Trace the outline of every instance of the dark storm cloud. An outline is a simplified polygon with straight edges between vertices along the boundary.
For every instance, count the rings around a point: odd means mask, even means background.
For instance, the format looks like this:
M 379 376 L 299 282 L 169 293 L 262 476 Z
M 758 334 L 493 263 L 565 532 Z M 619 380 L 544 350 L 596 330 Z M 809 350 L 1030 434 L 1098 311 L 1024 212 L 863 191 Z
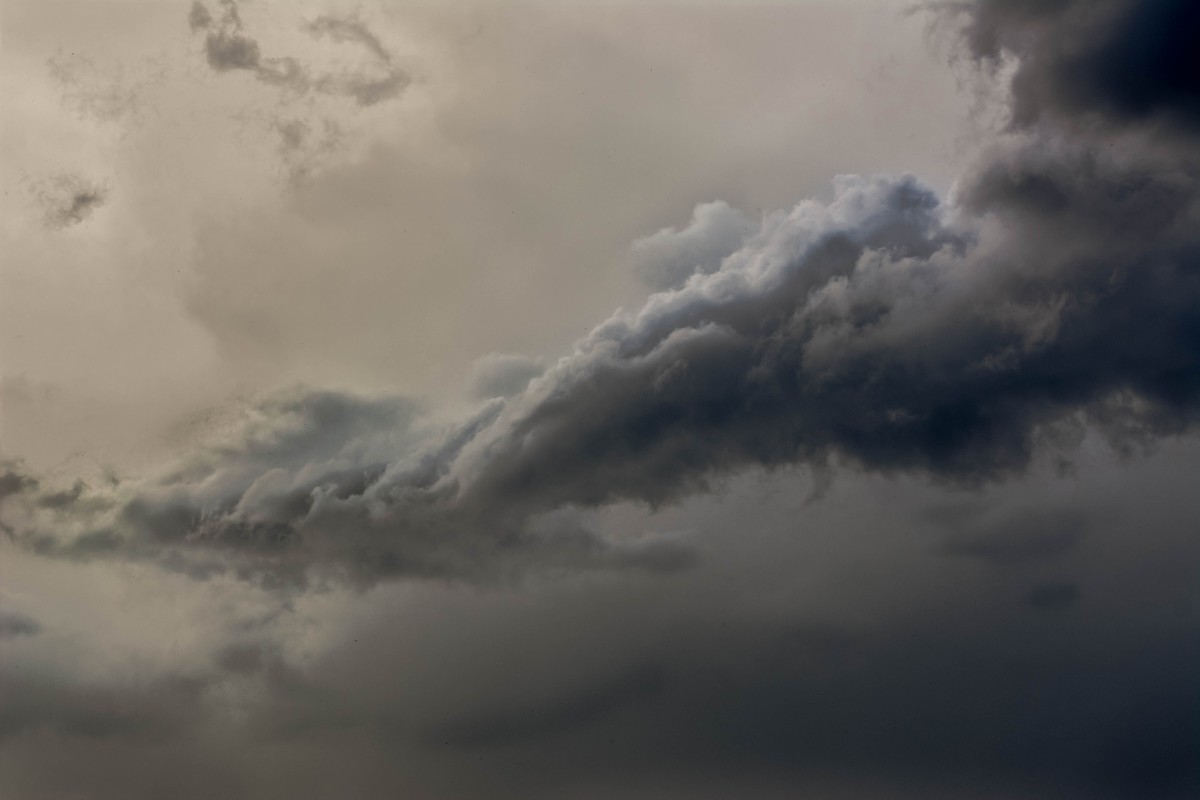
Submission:
M 1104 509 L 1094 533 L 1107 563 L 1065 554 L 1071 576 L 1088 586 L 1089 614 L 1070 613 L 1081 593 L 1062 579 L 1030 584 L 1029 575 L 1005 569 L 965 580 L 959 565 L 926 556 L 917 537 L 894 549 L 895 532 L 879 525 L 877 508 L 834 518 L 798 537 L 783 517 L 774 523 L 787 543 L 771 542 L 749 496 L 726 504 L 730 519 L 754 517 L 754 531 L 711 524 L 733 553 L 758 552 L 750 562 L 682 576 L 679 583 L 612 574 L 568 582 L 537 582 L 512 590 L 434 586 L 374 599 L 371 625 L 355 628 L 314 665 L 273 674 L 276 652 L 255 642 L 239 643 L 219 655 L 223 667 L 237 676 L 265 676 L 271 695 L 249 710 L 258 745 L 349 754 L 376 743 L 396 761 L 433 765 L 428 776 L 394 778 L 367 796 L 398 794 L 487 798 L 773 796 L 748 789 L 756 777 L 773 776 L 793 788 L 816 775 L 833 780 L 817 797 L 1011 797 L 1170 798 L 1190 796 L 1199 778 L 1194 757 L 1200 699 L 1193 690 L 1200 652 L 1193 634 L 1196 614 L 1162 609 L 1194 593 L 1196 500 L 1186 477 L 1144 462 L 1134 475 L 1114 470 L 1113 479 L 1129 496 L 1095 485 L 1060 484 L 1086 506 Z M 814 579 L 803 563 L 837 571 L 830 550 L 866 538 L 862 559 L 832 580 L 850 585 L 840 599 L 802 589 Z M 905 528 L 921 518 L 920 482 L 902 479 L 888 519 Z M 840 507 L 869 502 L 884 481 L 841 491 Z M 1000 507 L 1023 502 L 1029 485 L 988 495 Z M 721 779 L 744 790 L 703 793 Z M 874 791 L 853 791 L 855 777 L 875 782 Z M 1153 548 L 1143 546 L 1146 526 L 1159 533 Z M 430 780 L 424 793 L 403 783 Z M 1112 510 L 1134 511 L 1124 523 Z
M 204 455 L 205 463 L 123 497 L 121 510 L 71 546 L 187 547 L 257 563 L 333 564 L 358 576 L 500 574 L 530 559 L 563 566 L 636 563 L 650 568 L 687 561 L 654 548 L 617 548 L 578 526 L 538 525 L 550 511 L 620 502 L 670 503 L 740 469 L 837 462 L 883 473 L 911 472 L 958 485 L 976 485 L 1022 472 L 1039 449 L 1071 447 L 1086 423 L 1121 443 L 1187 430 L 1200 412 L 1200 164 L 1193 148 L 1155 147 L 1156 130 L 1129 127 L 1119 135 L 1091 136 L 1059 122 L 1094 113 L 1051 95 L 1057 114 L 1038 114 L 994 143 L 945 199 L 912 177 L 839 177 L 831 202 L 808 201 L 764 218 L 751 233 L 745 217 L 721 204 L 701 205 L 687 229 L 659 231 L 634 248 L 666 265 L 655 279 L 675 287 L 651 296 L 639 311 L 616 313 L 516 396 L 491 401 L 469 421 L 437 431 L 390 406 L 329 392 L 300 395 L 258 409 L 265 430 L 277 419 L 284 431 Z M 1020 24 L 1020 64 L 1058 64 L 1058 25 L 1077 25 L 1087 47 L 1102 53 L 1126 33 L 1110 21 L 1141 6 L 985 2 L 970 10 L 967 41 L 984 56 L 988 29 L 1002 48 Z M 953 545 L 960 553 L 1004 562 L 1051 555 L 1075 545 L 1074 528 L 1043 530 L 1035 526 Z M 222 21 L 205 26 L 209 38 L 242 36 L 236 4 L 227 3 Z M 316 30 L 373 49 L 359 27 L 323 19 Z M 258 64 L 257 49 L 231 45 L 230 65 Z M 1158 102 L 1164 118 L 1184 97 L 1167 93 Z
M 1191 798 L 1200 784 L 1200 642 L 1197 638 L 1195 442 L 1176 461 L 1129 465 L 1096 484 L 1019 479 L 1037 452 L 1076 447 L 1088 425 L 1121 445 L 1189 429 L 1200 409 L 1200 177 L 1186 110 L 1159 91 L 1153 113 L 1133 114 L 1114 101 L 1071 99 L 1054 87 L 941 198 L 914 178 L 840 178 L 830 203 L 804 202 L 743 232 L 738 211 L 703 205 L 687 227 L 651 235 L 664 291 L 607 321 L 541 374 L 519 360 L 497 368 L 506 385 L 468 420 L 444 426 L 408 400 L 299 389 L 239 409 L 227 429 L 155 481 L 54 487 L 14 466 L 0 474 L 9 537 L 42 553 L 77 558 L 146 558 L 201 578 L 222 571 L 292 585 L 318 569 L 365 583 L 392 576 L 440 576 L 455 582 L 375 587 L 373 624 L 351 631 L 301 666 L 272 638 L 225 640 L 190 677 L 164 681 L 63 682 L 26 670 L 0 715 L 0 733 L 18 750 L 6 769 L 75 789 L 27 796 L 104 795 L 119 768 L 140 789 L 107 796 L 161 796 L 165 786 L 208 796 L 327 796 L 331 785 L 369 797 L 752 797 L 752 781 L 779 777 L 778 796 Z M 663 506 L 746 469 L 830 462 L 876 474 L 843 499 L 844 516 L 763 511 L 759 495 L 691 510 L 710 558 L 666 581 L 695 558 L 674 539 L 590 530 L 580 508 L 627 500 Z M 1090 51 L 1108 52 L 1129 34 L 1110 26 L 1169 5 L 1030 1 L 971 5 L 973 47 L 993 27 L 1030 75 Z M 163 745 L 195 731 L 232 742 L 223 758 L 162 772 Z M 494 586 L 495 580 L 537 568 L 566 573 L 616 567 L 583 580 Z M 930 506 L 927 478 L 996 492 Z M 154 742 L 153 758 L 143 749 L 82 751 L 79 742 Z M 218 698 L 233 697 L 237 722 L 206 727 Z M 777 501 L 794 487 L 773 474 Z M 232 787 L 206 788 L 233 768 Z
M 236 0 L 221 0 L 222 13 L 216 20 L 206 6 L 197 0 L 190 9 L 189 24 L 193 32 L 203 32 L 206 60 L 216 72 L 247 71 L 261 81 L 295 95 L 313 92 L 352 98 L 361 106 L 368 106 L 397 97 L 410 83 L 408 73 L 393 64 L 393 56 L 361 19 L 323 16 L 305 26 L 305 30 L 315 38 L 327 37 L 334 41 L 357 44 L 371 56 L 370 62 L 352 71 L 316 74 L 294 57 L 267 58 L 263 56 L 258 41 L 246 33 Z
M 1076 482 L 1027 478 L 994 487 L 938 519 L 979 526 L 1011 507 L 1064 493 L 1096 515 L 1087 553 L 1067 551 L 1039 578 L 1023 570 L 965 571 L 958 562 L 929 557 L 921 536 L 897 536 L 897 531 L 924 527 L 926 506 L 941 493 L 916 478 L 843 480 L 795 533 L 797 501 L 763 515 L 759 480 L 717 501 L 692 499 L 691 517 L 716 558 L 673 581 L 622 572 L 490 587 L 414 582 L 373 588 L 313 631 L 288 618 L 280 629 L 236 628 L 204 650 L 182 681 L 136 680 L 125 674 L 75 683 L 30 671 L 15 688 L 21 693 L 0 725 L 13 756 L 6 773 L 41 789 L 18 797 L 61 797 L 63 781 L 95 798 L 155 796 L 218 773 L 230 776 L 221 796 L 324 797 L 332 786 L 354 785 L 357 795 L 475 798 L 790 797 L 814 780 L 813 796 L 840 798 L 1082 798 L 1167 800 L 1192 796 L 1197 782 L 1196 614 L 1179 601 L 1195 597 L 1197 498 L 1186 470 L 1198 451 L 1193 440 L 1180 461 L 1142 461 Z M 173 746 L 201 756 L 193 767 L 147 778 L 147 746 L 158 759 Z M 1087 613 L 1073 613 L 1065 576 L 1087 588 Z M 788 478 L 769 475 L 770 491 L 788 493 Z M 214 737 L 227 745 L 215 753 L 204 748 Z
M 1200 6 L 1190 0 L 985 0 L 962 9 L 968 14 L 967 43 L 976 57 L 995 61 L 1006 55 L 1017 58 L 1017 70 L 1012 82 L 1014 123 L 1030 127 L 1046 116 L 1119 124 L 1162 122 L 1195 131 L 1200 130 Z

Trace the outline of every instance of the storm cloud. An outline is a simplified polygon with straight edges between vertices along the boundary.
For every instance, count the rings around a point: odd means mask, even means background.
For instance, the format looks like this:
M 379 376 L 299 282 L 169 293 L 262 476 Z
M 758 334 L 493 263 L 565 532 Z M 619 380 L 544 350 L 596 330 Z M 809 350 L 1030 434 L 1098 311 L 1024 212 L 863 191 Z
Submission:
M 1187 0 L 1124 0 L 1027 2 L 1023 0 L 985 0 L 959 6 L 966 17 L 967 43 L 974 56 L 992 64 L 1004 58 L 1016 59 L 1016 72 L 1012 81 L 1014 125 L 1031 128 L 1049 119 L 1085 126 L 1097 123 L 1108 126 L 1161 124 L 1194 134 L 1200 125 L 1200 60 L 1195 43 L 1200 23 L 1200 9 Z
M 554 511 L 632 501 L 658 506 L 695 493 L 738 470 L 835 463 L 871 472 L 916 474 L 969 487 L 1018 474 L 1046 448 L 1068 452 L 1082 429 L 1098 430 L 1120 445 L 1190 429 L 1200 407 L 1200 162 L 1177 140 L 1191 135 L 1188 93 L 1155 94 L 1153 123 L 1128 112 L 1127 83 L 1090 83 L 1086 103 L 1051 79 L 1071 80 L 1054 25 L 1082 27 L 1088 53 L 1124 53 L 1128 31 L 1121 5 L 986 3 L 971 7 L 961 29 L 978 59 L 1016 58 L 1013 128 L 995 141 L 944 198 L 912 176 L 839 177 L 830 201 L 806 200 L 757 223 L 721 202 L 699 206 L 688 228 L 664 230 L 636 244 L 642 272 L 666 287 L 635 310 L 615 313 L 515 396 L 490 401 L 465 422 L 436 427 L 399 400 L 371 400 L 333 392 L 299 392 L 257 407 L 251 437 L 211 451 L 155 483 L 123 491 L 106 517 L 83 524 L 71 542 L 28 531 L 24 538 L 46 552 L 79 553 L 182 547 L 302 570 L 323 562 L 367 576 L 505 571 L 508 554 L 555 564 L 665 564 L 654 546 L 613 545 L 582 529 L 538 523 Z M 227 2 L 220 22 L 194 13 L 215 69 L 272 70 L 244 34 L 236 4 Z M 1061 533 L 954 544 L 958 552 L 1001 559 L 1042 547 L 1070 546 Z M 376 51 L 380 43 L 359 25 L 324 19 L 312 31 Z M 1141 27 L 1172 23 L 1177 4 L 1153 3 L 1162 20 L 1134 5 Z M 1080 133 L 1076 125 L 1097 115 L 1123 131 Z M 1035 75 L 1050 88 L 1031 94 Z
M 39 1 L 13 6 L 16 32 L 42 31 L 12 88 L 14 115 L 40 135 L 5 138 L 37 174 L 111 175 L 121 194 L 86 222 L 6 224 L 5 387 L 0 499 L 0 794 L 18 800 L 137 798 L 523 800 L 719 798 L 1183 800 L 1200 788 L 1200 607 L 1197 466 L 1200 461 L 1200 173 L 1191 54 L 1199 34 L 1184 3 L 1062 0 L 926 4 L 924 21 L 880 4 L 522 5 L 307 7 L 227 1 L 168 7 L 79 6 L 69 21 Z M 108 83 L 45 73 L 56 48 L 105 65 L 179 39 L 190 27 L 192 47 L 162 50 L 162 71 L 121 114 L 87 113 L 62 91 Z M 973 119 L 961 159 L 899 144 L 934 128 L 938 67 L 985 91 L 1006 120 Z M 947 63 L 914 58 L 926 20 L 954 36 Z M 385 78 L 422 64 L 402 104 Z M 891 171 L 811 182 L 846 169 L 845 160 Z M 272 153 L 293 179 L 279 187 Z

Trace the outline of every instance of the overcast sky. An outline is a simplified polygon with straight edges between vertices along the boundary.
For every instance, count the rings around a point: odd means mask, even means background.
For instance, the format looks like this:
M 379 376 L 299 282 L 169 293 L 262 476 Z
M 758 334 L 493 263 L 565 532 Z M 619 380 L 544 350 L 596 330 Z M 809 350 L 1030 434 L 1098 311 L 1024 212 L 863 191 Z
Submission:
M 1200 10 L 1187 0 L 659 2 L 437 3 L 241 0 L 4 0 L 0 20 L 3 207 L 0 294 L 0 794 L 6 798 L 646 798 L 1186 798 L 1200 791 L 1200 503 L 1194 481 L 1200 454 Z

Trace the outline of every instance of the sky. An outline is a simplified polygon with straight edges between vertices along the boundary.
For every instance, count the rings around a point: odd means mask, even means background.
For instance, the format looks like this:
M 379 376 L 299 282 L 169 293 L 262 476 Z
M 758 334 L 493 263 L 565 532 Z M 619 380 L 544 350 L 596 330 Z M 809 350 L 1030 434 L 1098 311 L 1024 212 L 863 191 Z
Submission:
M 0 8 L 2 231 L 0 266 L 0 794 L 7 798 L 463 798 L 813 798 L 820 800 L 1194 797 L 1200 790 L 1200 507 L 1193 482 L 1200 456 L 1200 9 L 1187 0 L 867 0 L 411 3 L 376 0 L 5 0 Z

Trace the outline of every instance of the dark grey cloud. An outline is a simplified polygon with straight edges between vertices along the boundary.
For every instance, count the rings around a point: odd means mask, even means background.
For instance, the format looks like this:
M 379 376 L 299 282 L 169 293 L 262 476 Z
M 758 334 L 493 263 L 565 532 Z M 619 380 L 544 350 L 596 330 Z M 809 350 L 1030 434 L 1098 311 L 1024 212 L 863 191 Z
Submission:
M 790 496 L 793 479 L 780 474 L 742 483 L 719 500 L 697 496 L 653 523 L 687 522 L 714 557 L 670 580 L 638 573 L 605 573 L 486 587 L 438 582 L 393 583 L 356 596 L 357 614 L 339 610 L 323 634 L 284 618 L 286 641 L 249 629 L 214 643 L 178 681 L 137 679 L 133 698 L 126 673 L 86 682 L 32 672 L 22 680 L 5 745 L 16 757 L 0 764 L 0 776 L 21 800 L 67 794 L 67 786 L 100 798 L 186 793 L 215 773 L 226 776 L 222 796 L 322 798 L 331 786 L 352 786 L 360 797 L 553 798 L 790 797 L 798 786 L 834 798 L 1184 798 L 1197 786 L 1196 608 L 1179 608 L 1180 598 L 1195 597 L 1197 499 L 1186 471 L 1198 451 L 1194 440 L 1164 460 L 1080 466 L 1084 479 L 1028 477 L 986 488 L 931 524 L 926 507 L 943 494 L 917 478 L 847 477 L 801 520 L 802 498 Z M 929 555 L 925 540 L 942 534 L 943 520 L 1009 519 L 1031 503 L 1066 497 L 1096 516 L 1088 540 L 1102 560 L 1078 549 L 1062 554 L 1042 577 L 1020 570 L 964 569 L 963 562 Z M 1086 614 L 1063 601 L 1065 576 L 1087 588 Z M 168 773 L 146 765 L 148 749 L 159 757 L 191 755 Z M 762 512 L 763 497 L 782 494 L 773 514 Z M 307 659 L 297 655 L 330 635 Z
M 1005 56 L 1016 59 L 1017 69 L 1012 82 L 1014 123 L 1028 127 L 1048 116 L 1090 124 L 1098 122 L 1116 124 L 1163 123 L 1195 132 L 1200 128 L 1200 11 L 1191 0 L 1051 0 L 985 0 L 961 7 L 966 16 L 967 44 L 975 57 L 995 63 Z
M 189 26 L 194 33 L 203 33 L 206 61 L 217 72 L 240 71 L 249 72 L 262 82 L 298 96 L 312 92 L 353 98 L 359 106 L 369 106 L 397 97 L 412 81 L 407 72 L 394 64 L 392 54 L 361 19 L 321 16 L 303 27 L 314 38 L 330 38 L 333 42 L 355 43 L 369 54 L 368 62 L 352 70 L 335 73 L 316 73 L 295 57 L 265 57 L 257 40 L 246 33 L 237 0 L 222 0 L 220 17 L 216 19 L 204 4 L 196 0 L 189 13 Z

